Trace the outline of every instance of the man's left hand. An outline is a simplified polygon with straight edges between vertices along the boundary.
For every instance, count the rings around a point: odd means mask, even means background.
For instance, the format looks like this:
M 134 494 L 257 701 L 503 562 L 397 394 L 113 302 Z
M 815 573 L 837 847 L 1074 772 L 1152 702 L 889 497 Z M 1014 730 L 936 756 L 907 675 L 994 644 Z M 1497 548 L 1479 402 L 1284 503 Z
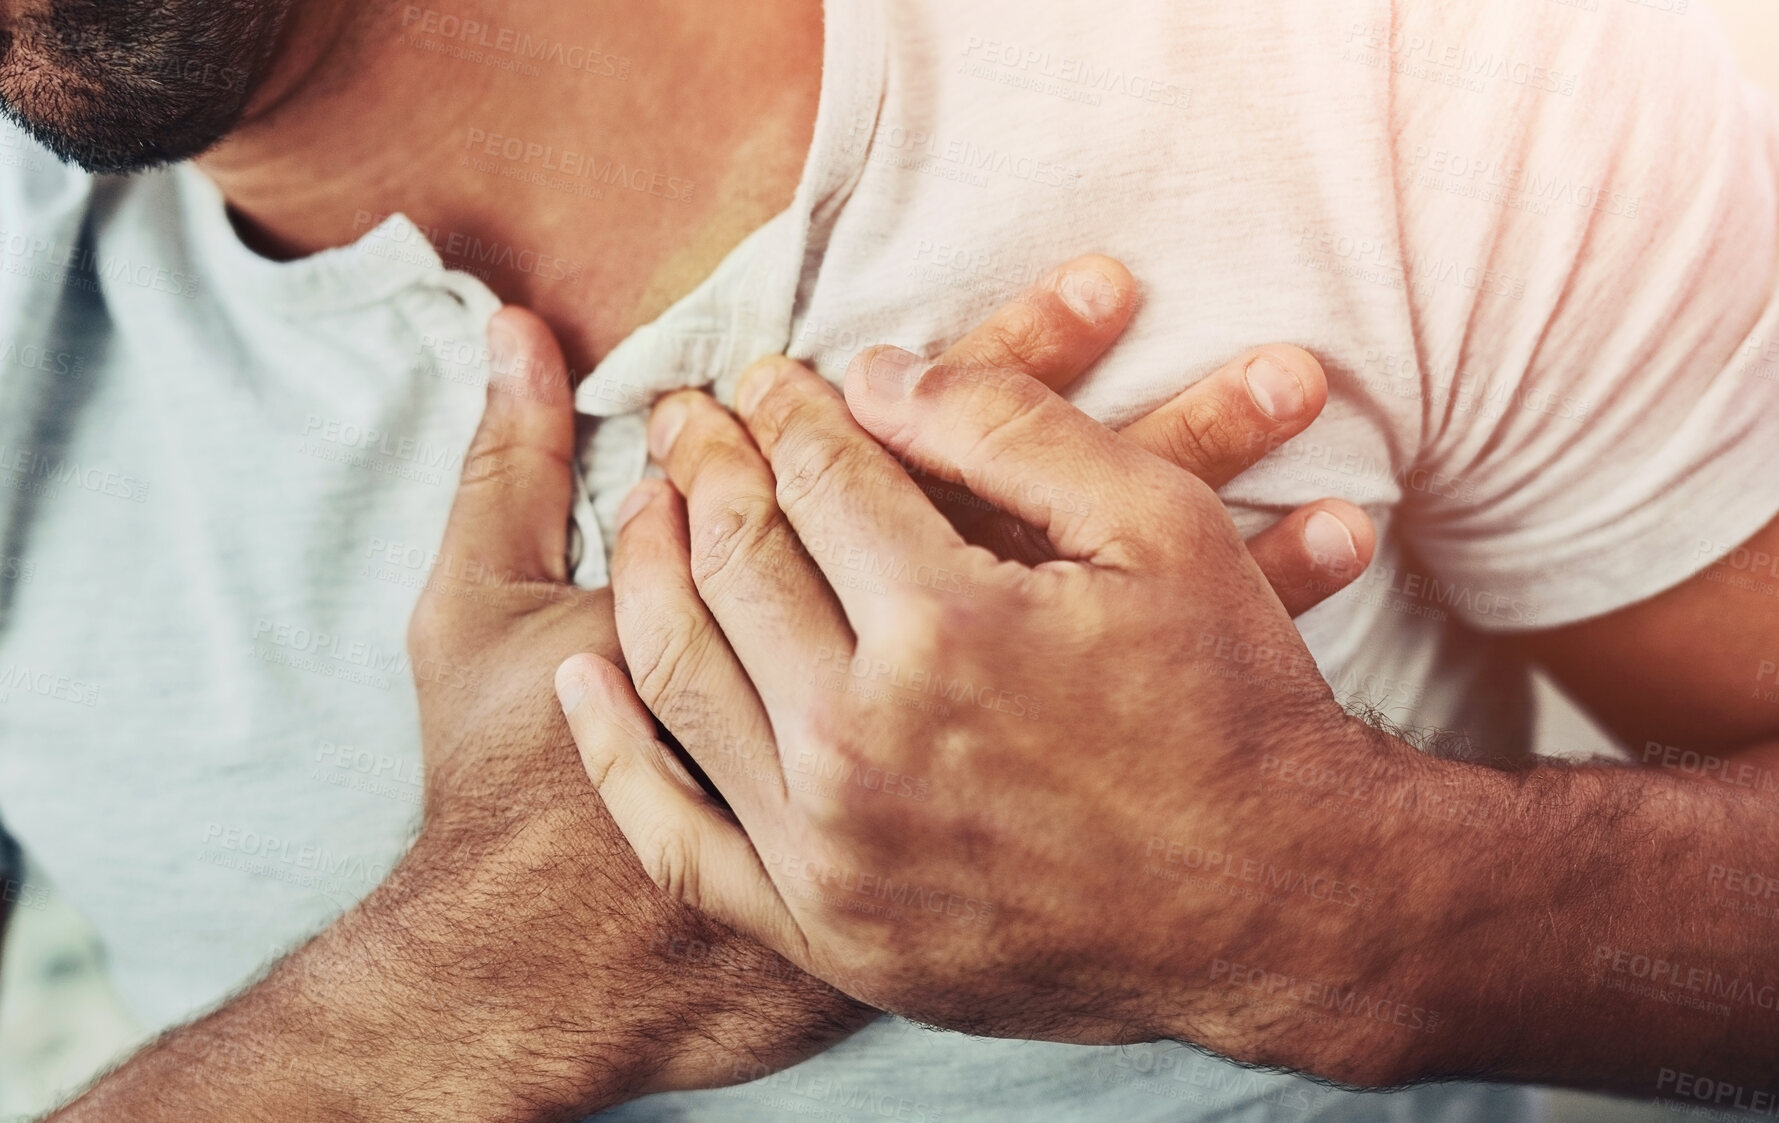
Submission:
M 1379 918 L 1307 895 L 1284 918 L 1266 893 L 1232 893 L 1203 857 L 1281 872 L 1288 882 L 1368 888 L 1412 879 L 1326 812 L 1254 796 L 1262 759 L 1287 754 L 1298 768 L 1415 768 L 1414 752 L 1346 716 L 1214 492 L 1199 479 L 1103 428 L 1034 380 L 1012 372 L 964 371 L 879 352 L 849 371 L 845 398 L 795 362 L 765 361 L 744 377 L 736 398 L 746 431 L 715 435 L 729 470 L 755 446 L 754 494 L 737 494 L 691 525 L 675 490 L 655 482 L 632 496 L 618 546 L 618 619 L 631 674 L 734 813 L 690 786 L 663 782 L 642 702 L 591 656 L 568 661 L 559 675 L 582 754 L 615 818 L 658 883 L 866 1002 L 926 1022 L 982 1034 L 1099 1043 L 1183 1037 L 1250 1062 L 1306 1066 L 1301 1012 L 1266 1009 L 1228 979 L 1233 964 L 1333 987 L 1389 989 L 1389 965 L 1426 937 L 1411 909 Z M 1057 558 L 1030 566 L 967 543 L 912 481 L 897 457 L 967 488 L 1041 531 Z M 1359 1083 L 1387 1082 L 1399 1026 L 1360 1023 L 1313 1056 L 1320 1074 Z M 680 616 L 719 639 L 672 666 L 659 637 Z M 780 512 L 805 548 L 747 528 Z M 1387 892 L 1367 899 L 1368 910 L 1398 907 Z

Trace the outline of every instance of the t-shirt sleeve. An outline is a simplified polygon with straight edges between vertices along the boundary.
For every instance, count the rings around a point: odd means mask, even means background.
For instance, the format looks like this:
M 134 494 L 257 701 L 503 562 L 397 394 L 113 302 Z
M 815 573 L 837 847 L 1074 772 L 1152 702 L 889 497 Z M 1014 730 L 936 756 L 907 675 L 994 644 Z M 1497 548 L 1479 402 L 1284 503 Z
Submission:
M 1743 76 L 1719 30 L 1698 8 L 1676 12 L 1618 1 L 1588 9 L 1536 0 L 1433 6 L 1401 0 L 1386 53 L 1442 57 L 1462 79 L 1433 83 L 1443 72 L 1404 64 L 1392 80 L 1393 141 L 1407 300 L 1416 323 L 1424 405 L 1417 468 L 1463 485 L 1410 493 L 1403 512 L 1406 538 L 1436 579 L 1474 591 L 1457 608 L 1470 624 L 1488 630 L 1531 626 L 1463 607 L 1514 600 L 1536 608 L 1514 618 L 1548 628 L 1607 613 L 1677 585 L 1755 533 L 1779 512 L 1779 119 L 1769 98 Z

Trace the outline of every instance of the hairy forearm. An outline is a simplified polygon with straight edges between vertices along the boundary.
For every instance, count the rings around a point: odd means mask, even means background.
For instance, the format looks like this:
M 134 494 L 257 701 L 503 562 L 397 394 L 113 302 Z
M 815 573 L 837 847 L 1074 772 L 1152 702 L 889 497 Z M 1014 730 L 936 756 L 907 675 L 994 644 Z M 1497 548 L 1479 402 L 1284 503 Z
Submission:
M 1779 816 L 1774 805 L 1681 777 L 1642 769 L 1548 767 L 1513 776 L 1479 775 L 1472 780 L 1494 813 L 1467 862 L 1455 855 L 1446 896 L 1449 948 L 1476 948 L 1429 974 L 1432 990 L 1455 1009 L 1448 1040 L 1422 1075 L 1443 1075 L 1442 1057 L 1462 1072 L 1470 1068 L 1456 1040 L 1474 1019 L 1473 1036 L 1490 1043 L 1473 1058 L 1502 1077 L 1643 1095 L 1672 1094 L 1682 1072 L 1769 1094 L 1779 1088 L 1779 972 L 1770 954 L 1773 911 L 1742 891 L 1748 881 L 1779 870 Z
M 474 902 L 488 897 L 494 880 L 526 872 L 472 839 L 435 846 L 424 840 L 386 883 L 365 902 L 276 967 L 271 974 L 216 1012 L 160 1038 L 51 1119 L 58 1123 L 93 1120 L 364 1121 L 396 1120 L 535 1121 L 580 1119 L 587 1111 L 621 1101 L 638 1076 L 622 1028 L 588 1033 L 586 1010 L 562 1010 L 571 998 L 541 989 L 535 952 L 509 943 L 513 918 L 477 915 Z
M 1315 1073 L 1382 1084 L 1462 1076 L 1563 1085 L 1645 1096 L 1688 1094 L 1676 1084 L 1702 1076 L 1752 1097 L 1779 1091 L 1779 967 L 1768 953 L 1779 893 L 1767 896 L 1765 876 L 1779 876 L 1779 805 L 1671 774 L 1635 768 L 1547 766 L 1515 772 L 1429 758 L 1386 735 L 1366 730 L 1372 753 L 1344 750 L 1345 765 L 1322 753 L 1285 754 L 1262 766 L 1262 787 L 1297 796 L 1273 809 L 1314 820 L 1324 859 L 1365 889 L 1367 907 L 1346 910 L 1334 923 L 1285 924 L 1261 942 L 1263 963 L 1312 964 L 1335 982 L 1302 1001 L 1324 1017 L 1265 1025 L 1269 1053 Z

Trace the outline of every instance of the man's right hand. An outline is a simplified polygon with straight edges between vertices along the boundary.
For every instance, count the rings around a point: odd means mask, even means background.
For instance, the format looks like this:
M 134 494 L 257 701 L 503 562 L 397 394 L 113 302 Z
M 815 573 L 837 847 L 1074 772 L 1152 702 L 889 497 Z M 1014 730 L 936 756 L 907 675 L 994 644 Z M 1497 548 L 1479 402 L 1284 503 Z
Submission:
M 553 670 L 568 654 L 590 649 L 618 655 L 610 592 L 577 590 L 566 580 L 575 419 L 565 363 L 545 324 L 529 312 L 508 308 L 490 325 L 496 371 L 440 555 L 410 629 L 409 648 L 419 696 L 426 771 L 424 823 L 408 855 L 376 891 L 228 1007 L 155 1043 L 57 1118 L 67 1120 L 437 1120 L 514 1121 L 572 1120 L 649 1092 L 739 1084 L 789 1066 L 865 1024 L 875 1013 L 680 903 L 648 879 L 586 778 L 552 687 Z

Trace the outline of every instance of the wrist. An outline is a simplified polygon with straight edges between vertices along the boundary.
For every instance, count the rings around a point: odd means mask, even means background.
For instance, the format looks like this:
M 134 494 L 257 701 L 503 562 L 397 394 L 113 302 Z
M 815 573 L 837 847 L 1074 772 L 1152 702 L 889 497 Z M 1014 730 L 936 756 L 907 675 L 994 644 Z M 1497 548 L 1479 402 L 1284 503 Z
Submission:
M 1444 1013 L 1440 1032 L 1426 1036 L 1402 1061 L 1406 1080 L 1471 1078 L 1549 1081 L 1552 1058 L 1567 1057 L 1569 1083 L 1587 1087 L 1595 1075 L 1576 1050 L 1587 1010 L 1600 1004 L 1590 954 L 1633 914 L 1622 906 L 1648 891 L 1635 885 L 1639 846 L 1650 856 L 1693 841 L 1674 837 L 1674 820 L 1662 821 L 1670 809 L 1625 782 L 1631 771 L 1547 764 L 1511 773 L 1474 765 L 1437 763 L 1463 786 L 1474 812 L 1462 837 L 1420 840 L 1422 853 L 1447 845 L 1444 859 L 1428 866 L 1419 929 L 1425 936 L 1414 974 L 1423 1000 Z
M 1479 866 L 1481 830 L 1492 796 L 1466 766 L 1439 761 L 1359 720 L 1343 714 L 1276 734 L 1264 754 L 1244 765 L 1233 800 L 1244 809 L 1213 874 L 1208 846 L 1199 883 L 1216 885 L 1222 900 L 1175 920 L 1176 931 L 1213 930 L 1183 967 L 1188 993 L 1175 1006 L 1188 1013 L 1167 1035 L 1197 1042 L 1247 1062 L 1279 1066 L 1360 1087 L 1388 1087 L 1416 1079 L 1431 1062 L 1430 1051 L 1446 1039 L 1455 1014 L 1437 971 L 1465 941 L 1452 925 L 1454 902 L 1472 906 L 1461 887 Z
M 1435 757 L 1357 720 L 1345 754 L 1363 763 L 1362 782 L 1326 801 L 1313 825 L 1351 856 L 1353 875 L 1375 888 L 1375 907 L 1352 912 L 1347 930 L 1322 938 L 1338 955 L 1329 970 L 1352 986 L 1333 1007 L 1342 1013 L 1303 1038 L 1302 1069 L 1361 1087 L 1389 1087 L 1435 1079 L 1498 1078 L 1526 1072 L 1565 1049 L 1573 1024 L 1550 1013 L 1587 999 L 1582 981 L 1590 941 L 1611 924 L 1595 903 L 1626 898 L 1627 861 L 1620 826 L 1651 840 L 1659 833 L 1624 796 L 1610 771 L 1551 764 L 1513 771 Z M 1551 902 L 1565 903 L 1559 917 Z
M 447 821 L 425 828 L 411 853 L 385 885 L 389 903 L 367 901 L 368 923 L 402 986 L 419 1000 L 446 989 L 450 1001 L 428 1024 L 445 1027 L 446 1062 L 459 1081 L 523 1092 L 517 1106 L 533 1114 L 481 1114 L 474 1118 L 551 1118 L 536 1113 L 539 1102 L 552 1103 L 573 1120 L 657 1089 L 662 1069 L 673 1066 L 687 1038 L 698 1039 L 716 997 L 745 1003 L 752 991 L 726 991 L 687 967 L 688 949 L 702 949 L 715 970 L 730 960 L 718 932 L 700 916 L 675 906 L 628 869 L 615 827 L 598 802 L 572 800 L 525 808 L 523 816 L 495 822 Z M 472 1040 L 481 1059 L 478 1072 L 465 1071 L 461 1048 Z M 593 844 L 565 851 L 564 840 Z M 589 861 L 589 849 L 610 857 Z
M 420 845 L 377 892 L 275 967 L 266 978 L 214 1013 L 155 1041 L 53 1118 L 71 1123 L 125 1118 L 160 1123 L 198 1119 L 251 1118 L 269 1123 L 391 1123 L 421 1118 L 451 1123 L 544 1123 L 575 1120 L 628 1098 L 634 1080 L 618 1042 L 559 1033 L 548 1001 L 534 1008 L 535 980 L 518 992 L 500 993 L 515 965 L 508 948 L 477 931 L 471 915 L 442 906 L 451 896 L 423 863 L 425 848 Z
M 514 910 L 510 879 L 538 876 L 496 848 L 460 834 L 441 846 L 427 834 L 379 891 L 278 969 L 268 982 L 296 995 L 290 1016 L 341 1061 L 328 1084 L 351 1102 L 354 1123 L 424 1117 L 514 1123 L 578 1119 L 631 1098 L 646 1078 L 642 1052 L 596 966 L 583 966 L 597 952 L 591 941 L 552 927 L 543 910 Z

